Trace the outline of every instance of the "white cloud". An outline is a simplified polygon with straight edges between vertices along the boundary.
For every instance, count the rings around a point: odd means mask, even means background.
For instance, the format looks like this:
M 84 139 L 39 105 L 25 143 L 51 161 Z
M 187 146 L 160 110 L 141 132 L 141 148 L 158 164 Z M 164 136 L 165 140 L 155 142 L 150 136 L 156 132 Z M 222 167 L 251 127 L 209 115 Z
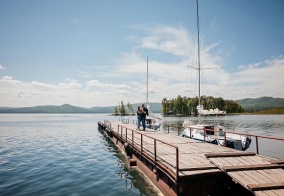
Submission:
M 0 70 L 5 70 L 7 68 L 3 67 L 0 63 Z
M 140 38 L 132 38 L 137 44 L 131 51 L 122 53 L 120 57 L 114 61 L 112 67 L 108 65 L 100 66 L 80 66 L 80 74 L 94 78 L 88 81 L 80 81 L 71 79 L 67 79 L 62 82 L 55 84 L 44 83 L 39 81 L 24 82 L 14 79 L 9 76 L 5 76 L 0 79 L 0 93 L 1 95 L 0 106 L 28 106 L 52 104 L 57 105 L 68 103 L 74 105 L 89 107 L 98 106 L 116 105 L 118 101 L 122 101 L 133 103 L 143 103 L 146 99 L 146 58 L 149 53 L 149 101 L 154 102 L 160 102 L 164 98 L 171 99 L 179 95 L 192 97 L 198 95 L 197 82 L 197 70 L 191 68 L 187 68 L 187 64 L 195 68 L 197 63 L 196 44 L 192 43 L 190 35 L 183 26 L 174 27 L 163 25 L 151 26 L 143 25 L 135 26 L 136 29 L 146 30 L 147 35 Z M 220 96 L 226 99 L 232 99 L 234 100 L 249 97 L 259 97 L 263 96 L 284 97 L 284 82 L 283 78 L 284 68 L 284 58 L 281 56 L 252 64 L 239 66 L 239 71 L 232 73 L 228 72 L 220 67 L 223 59 L 221 49 L 216 55 L 209 52 L 212 48 L 217 49 L 220 45 L 220 41 L 207 47 L 201 51 L 201 57 L 202 68 L 215 68 L 213 69 L 203 69 L 201 76 L 201 93 L 210 96 Z M 166 62 L 154 57 L 156 53 L 164 55 L 170 55 L 177 57 L 175 60 Z M 92 74 L 88 75 L 87 72 L 93 72 L 101 77 L 96 77 Z
M 106 91 L 120 93 L 131 93 L 131 86 L 130 86 L 126 84 L 120 84 L 104 83 L 97 80 L 91 80 L 87 82 L 86 83 L 87 89 L 91 89 L 91 87 L 95 87 L 95 90 L 100 91 Z
M 156 25 L 154 26 L 143 26 L 145 27 L 143 28 L 148 30 L 149 34 L 148 36 L 141 39 L 140 40 L 140 46 L 137 48 L 144 48 L 148 49 L 157 50 L 164 53 L 168 53 L 174 55 L 187 58 L 188 57 L 188 53 L 190 49 L 189 47 L 192 45 L 190 38 L 189 40 L 189 35 L 185 28 L 181 26 L 177 27 L 175 27 L 164 25 Z
M 243 66 L 240 71 L 229 75 L 229 79 L 228 83 L 230 84 L 226 90 L 228 93 L 228 97 L 232 99 L 238 99 L 248 97 L 248 95 L 255 98 L 258 97 L 265 96 L 280 97 L 284 97 L 284 93 L 282 89 L 284 89 L 284 82 L 283 78 L 284 68 L 284 59 L 282 56 L 277 58 L 270 59 L 263 62 L 259 62 L 252 65 Z M 232 88 L 232 92 L 228 91 Z

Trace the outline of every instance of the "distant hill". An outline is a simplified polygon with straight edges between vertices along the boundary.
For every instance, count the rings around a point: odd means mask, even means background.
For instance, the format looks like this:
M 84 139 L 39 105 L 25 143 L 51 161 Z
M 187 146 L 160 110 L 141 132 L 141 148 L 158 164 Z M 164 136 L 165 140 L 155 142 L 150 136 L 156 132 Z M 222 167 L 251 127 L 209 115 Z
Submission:
M 46 106 L 25 107 L 21 108 L 0 108 L 0 113 L 90 113 L 90 111 L 88 109 L 80 107 L 73 106 L 68 104 L 63 104 L 65 105 L 58 106 L 54 106 L 50 105 Z
M 115 106 L 102 107 L 98 107 L 86 108 L 73 106 L 68 104 L 63 104 L 65 105 L 57 106 L 50 105 L 44 106 L 26 107 L 18 108 L 4 107 L 0 107 L 0 113 L 114 113 L 114 110 Z M 156 113 L 160 113 L 161 111 L 161 104 L 159 103 L 150 103 L 150 107 L 152 112 Z M 132 104 L 132 106 L 135 113 L 137 106 L 140 104 Z
M 245 112 L 256 112 L 261 110 L 274 109 L 279 109 L 284 108 L 284 98 L 263 97 L 262 97 L 258 98 L 249 98 L 238 100 L 236 100 L 244 109 Z
M 68 104 L 63 104 L 65 105 L 57 106 L 50 105 L 44 106 L 26 107 L 18 108 L 4 107 L 0 107 L 0 113 L 114 113 L 115 106 L 102 107 L 98 107 L 86 108 L 73 106 Z M 264 110 L 273 109 L 279 109 L 284 108 L 284 98 L 261 97 L 259 98 L 249 98 L 238 100 L 236 100 L 244 109 L 245 112 L 256 112 Z M 150 103 L 150 108 L 153 113 L 161 113 L 162 109 L 161 103 Z M 135 112 L 138 105 L 141 105 L 141 103 L 136 103 L 132 105 L 134 112 Z

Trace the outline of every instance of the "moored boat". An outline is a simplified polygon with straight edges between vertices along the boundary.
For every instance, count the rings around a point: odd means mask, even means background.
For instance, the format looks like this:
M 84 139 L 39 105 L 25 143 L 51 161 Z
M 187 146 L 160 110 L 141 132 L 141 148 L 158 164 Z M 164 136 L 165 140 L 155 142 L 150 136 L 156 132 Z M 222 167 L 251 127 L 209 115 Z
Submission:
M 235 133 L 225 133 L 225 129 L 223 126 L 215 125 L 217 126 L 206 124 L 189 125 L 189 121 L 185 122 L 187 123 L 184 123 L 185 128 L 182 134 L 183 137 L 186 137 L 191 138 L 197 140 L 203 141 L 214 144 L 224 146 L 235 149 L 244 151 L 248 149 L 251 143 L 251 138 L 250 136 L 234 134 Z

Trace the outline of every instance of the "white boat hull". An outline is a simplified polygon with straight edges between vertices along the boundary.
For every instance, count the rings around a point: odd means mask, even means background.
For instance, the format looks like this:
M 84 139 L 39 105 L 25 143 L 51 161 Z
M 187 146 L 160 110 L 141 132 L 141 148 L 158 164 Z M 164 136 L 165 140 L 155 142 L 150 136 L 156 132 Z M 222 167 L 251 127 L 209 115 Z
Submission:
M 203 125 L 195 125 L 197 126 L 193 126 L 190 128 L 185 128 L 184 132 L 182 134 L 183 137 L 186 137 L 201 141 L 206 141 L 206 142 L 222 146 L 224 146 L 235 149 L 244 151 L 248 149 L 250 145 L 251 141 L 250 137 L 230 133 L 226 133 L 226 143 L 225 140 L 224 132 L 220 132 L 214 131 L 213 130 L 215 130 L 211 128 L 215 126 Z M 208 129 L 211 129 L 212 131 L 208 131 L 207 130 Z M 203 128 L 205 127 L 206 131 L 204 131 Z M 205 133 L 205 137 L 204 138 L 204 133 Z

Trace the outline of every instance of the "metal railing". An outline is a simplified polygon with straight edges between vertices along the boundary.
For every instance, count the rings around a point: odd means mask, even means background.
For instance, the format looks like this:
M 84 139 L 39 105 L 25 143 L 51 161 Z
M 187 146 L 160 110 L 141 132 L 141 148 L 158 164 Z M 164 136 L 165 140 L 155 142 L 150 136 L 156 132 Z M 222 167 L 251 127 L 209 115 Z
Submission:
M 150 136 L 132 129 L 126 127 L 122 125 L 118 124 L 117 126 L 116 134 L 122 141 L 126 142 L 130 145 L 142 156 L 155 165 L 161 168 L 165 171 L 172 177 L 174 177 L 172 179 L 177 181 L 179 177 L 179 172 L 182 171 L 186 171 L 186 169 L 180 169 L 179 166 L 179 150 L 178 146 L 171 144 L 156 138 Z M 162 164 L 162 163 L 158 161 L 157 142 L 167 145 L 175 149 L 175 154 L 176 158 L 175 163 L 175 173 L 166 166 Z M 227 133 L 247 136 L 248 137 L 255 137 L 256 141 L 256 153 L 259 154 L 258 142 L 258 138 L 260 138 L 276 140 L 284 141 L 284 138 L 280 138 L 267 136 L 256 135 L 256 134 L 241 133 L 229 131 L 221 131 L 209 129 L 205 129 L 199 128 L 199 129 L 204 131 L 204 142 L 206 142 L 206 139 L 207 135 L 206 131 L 223 132 L 224 134 L 224 142 L 226 145 L 226 135 Z M 150 148 L 146 148 L 142 145 L 145 141 L 144 137 L 152 139 L 154 148 L 153 147 L 152 152 Z M 111 122 L 107 121 L 104 121 L 104 123 L 109 130 L 115 133 L 114 129 L 112 129 L 112 127 Z M 177 128 L 179 132 L 183 127 L 182 126 L 174 125 L 167 125 L 168 129 L 168 134 L 169 132 L 169 128 L 171 127 L 173 128 Z M 135 139 L 134 134 L 140 134 L 140 139 L 136 142 Z M 191 135 L 192 129 L 197 129 L 195 128 L 190 128 L 190 137 Z M 153 160 L 152 158 L 149 153 L 153 154 Z M 131 131 L 131 133 L 130 138 L 128 132 Z M 149 152 L 150 153 L 145 152 L 145 150 Z
M 176 167 L 175 165 L 176 172 L 174 173 L 175 180 L 177 180 L 179 176 L 179 147 L 156 138 L 150 136 L 132 129 L 130 129 L 122 125 L 117 124 L 117 135 L 123 140 L 132 146 L 133 149 L 139 149 L 140 153 L 141 156 L 146 155 L 145 150 L 149 151 L 148 152 L 153 154 L 153 160 L 148 156 L 143 156 L 151 161 L 156 166 L 162 167 L 164 171 L 165 170 L 172 175 L 173 175 L 173 173 L 166 167 L 159 163 L 158 159 L 157 146 L 157 142 L 159 142 L 169 146 L 175 149 L 176 159 Z M 149 138 L 153 140 L 153 145 L 154 147 L 152 152 L 150 148 L 144 148 L 143 144 L 145 141 L 144 137 Z M 135 139 L 134 134 L 141 134 L 140 141 L 135 141 L 133 140 Z M 131 142 L 128 135 L 129 131 L 131 131 Z M 140 144 L 140 150 L 139 148 L 139 143 Z M 137 145 L 135 145 L 135 142 L 136 142 Z

